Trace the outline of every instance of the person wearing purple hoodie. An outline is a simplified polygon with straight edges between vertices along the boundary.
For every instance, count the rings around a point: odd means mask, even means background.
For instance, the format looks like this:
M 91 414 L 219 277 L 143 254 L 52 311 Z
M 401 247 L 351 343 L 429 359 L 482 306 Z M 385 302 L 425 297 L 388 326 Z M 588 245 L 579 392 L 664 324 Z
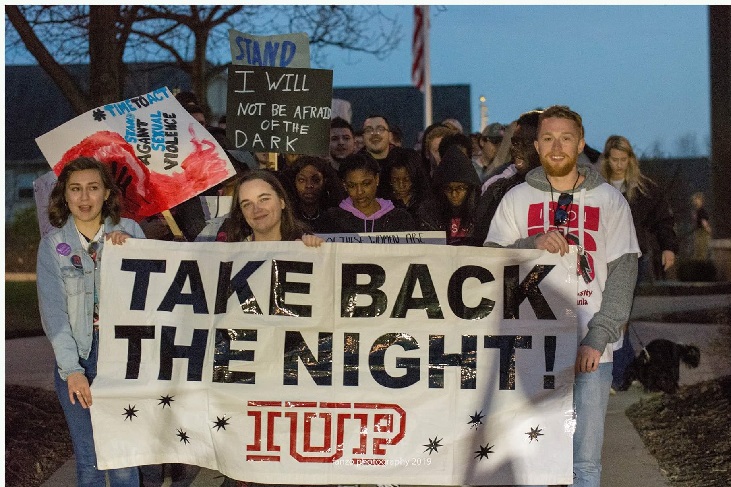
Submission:
M 332 222 L 332 226 L 327 233 L 360 233 L 416 231 L 417 226 L 409 212 L 401 208 L 397 208 L 391 200 L 377 198 L 376 194 L 379 182 L 380 166 L 376 160 L 362 153 L 356 153 L 345 158 L 340 166 L 345 188 L 349 196 L 340 203 L 338 207 L 330 208 L 328 212 L 328 220 Z

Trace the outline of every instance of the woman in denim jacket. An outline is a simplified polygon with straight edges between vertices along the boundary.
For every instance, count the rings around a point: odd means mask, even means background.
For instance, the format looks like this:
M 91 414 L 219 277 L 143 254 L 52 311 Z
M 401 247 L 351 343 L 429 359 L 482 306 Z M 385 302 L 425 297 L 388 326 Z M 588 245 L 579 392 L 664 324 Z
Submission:
M 140 483 L 138 467 L 101 471 L 97 469 L 93 434 L 89 408 L 92 404 L 90 385 L 96 375 L 98 344 L 98 304 L 101 256 L 105 241 L 121 245 L 128 237 L 145 238 L 137 222 L 121 218 L 120 192 L 105 165 L 93 158 L 81 157 L 71 161 L 63 168 L 51 193 L 48 210 L 50 223 L 58 229 L 44 237 L 39 246 L 37 262 L 37 281 L 39 304 L 43 328 L 53 347 L 57 366 L 54 376 L 56 391 L 70 430 L 77 467 L 77 481 L 79 486 L 106 486 L 106 472 L 112 486 L 139 487 Z

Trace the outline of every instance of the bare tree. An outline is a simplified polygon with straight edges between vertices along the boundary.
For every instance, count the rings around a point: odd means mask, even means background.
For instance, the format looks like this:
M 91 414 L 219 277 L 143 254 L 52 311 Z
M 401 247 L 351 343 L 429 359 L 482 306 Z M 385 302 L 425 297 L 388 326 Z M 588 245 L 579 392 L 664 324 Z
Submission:
M 6 29 L 6 53 L 25 47 L 59 87 L 78 113 L 122 97 L 127 62 L 162 62 L 177 66 L 190 75 L 194 93 L 204 94 L 210 79 L 230 65 L 228 30 L 232 28 L 258 35 L 305 31 L 310 36 L 312 65 L 320 68 L 326 63 L 325 46 L 366 53 L 382 59 L 397 46 L 401 38 L 399 20 L 387 16 L 378 6 L 317 5 L 271 6 L 254 5 L 236 6 L 232 5 L 106 6 L 74 6 L 6 5 L 6 16 L 13 29 Z M 89 62 L 90 66 L 89 90 L 66 70 L 66 64 Z
M 698 147 L 697 136 L 695 132 L 688 132 L 678 137 L 675 142 L 676 150 L 676 157 L 696 157 L 700 152 Z
M 640 160 L 641 159 L 646 159 L 650 160 L 655 159 L 662 159 L 666 157 L 666 155 L 663 146 L 663 141 L 660 139 L 655 139 L 649 148 L 640 152 L 638 156 Z
M 138 7 L 128 7 L 97 5 L 89 6 L 21 6 L 7 5 L 6 10 L 7 17 L 19 37 L 15 41 L 15 49 L 22 43 L 59 87 L 78 114 L 100 105 L 119 100 L 122 96 L 126 70 L 123 61 L 123 54 L 129 35 L 129 28 L 136 18 Z M 66 64 L 89 62 L 90 76 L 87 88 L 70 74 Z M 14 40 L 11 35 L 11 49 Z

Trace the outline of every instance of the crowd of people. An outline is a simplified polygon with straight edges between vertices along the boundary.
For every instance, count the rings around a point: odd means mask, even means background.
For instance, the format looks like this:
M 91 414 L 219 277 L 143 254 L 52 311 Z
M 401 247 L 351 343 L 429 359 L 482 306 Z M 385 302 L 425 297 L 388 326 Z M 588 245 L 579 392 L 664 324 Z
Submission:
M 382 114 L 367 116 L 358 132 L 342 117 L 331 120 L 329 157 L 280 155 L 275 168 L 267 155 L 237 152 L 226 139 L 223 120 L 209 129 L 227 151 L 238 174 L 203 194 L 231 196 L 231 212 L 217 223 L 216 240 L 223 242 L 302 241 L 305 246 L 318 247 L 324 241 L 316 234 L 423 231 L 444 231 L 447 245 L 492 246 L 541 249 L 564 255 L 572 244 L 578 246 L 577 268 L 581 285 L 592 291 L 588 305 L 577 310 L 582 331 L 576 361 L 575 401 L 577 421 L 574 443 L 575 485 L 599 485 L 603 425 L 612 378 L 612 354 L 622 346 L 622 331 L 629 317 L 637 278 L 651 271 L 651 241 L 658 241 L 663 269 L 673 266 L 678 246 L 669 205 L 657 185 L 642 174 L 627 137 L 610 136 L 603 152 L 594 154 L 585 145 L 581 116 L 564 106 L 525 112 L 509 125 L 490 124 L 479 134 L 464 134 L 458 121 L 448 120 L 426 127 L 416 148 L 405 148 L 397 130 Z M 87 157 L 69 162 L 60 174 L 49 205 L 50 222 L 59 229 L 43 238 L 38 255 L 38 292 L 43 325 L 57 355 L 56 388 L 73 438 L 79 485 L 99 485 L 105 474 L 96 469 L 92 430 L 88 410 L 93 401 L 89 387 L 95 376 L 98 342 L 98 302 L 101 255 L 105 244 L 122 244 L 128 238 L 174 239 L 158 215 L 138 223 L 120 218 L 121 197 L 107 166 Z M 197 197 L 171 210 L 187 241 L 200 240 L 200 231 L 207 223 Z M 139 485 L 139 474 L 135 468 L 109 472 L 111 486 Z M 195 98 L 179 100 L 204 126 L 209 126 Z M 703 212 L 699 210 L 699 228 L 703 227 Z

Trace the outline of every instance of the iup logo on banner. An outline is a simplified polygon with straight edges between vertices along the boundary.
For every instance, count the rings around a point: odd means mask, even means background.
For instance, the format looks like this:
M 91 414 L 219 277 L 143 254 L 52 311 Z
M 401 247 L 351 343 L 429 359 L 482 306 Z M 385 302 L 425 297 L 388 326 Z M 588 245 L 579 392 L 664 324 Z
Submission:
M 406 413 L 400 406 L 393 404 L 278 401 L 248 401 L 247 414 L 254 422 L 251 431 L 251 442 L 246 445 L 246 461 L 260 461 L 279 462 L 284 454 L 302 463 L 332 463 L 342 458 L 345 454 L 354 456 L 352 460 L 354 464 L 384 465 L 388 446 L 398 444 L 404 436 L 406 427 Z M 283 423 L 289 430 L 289 445 L 277 444 L 275 430 L 277 423 Z M 358 436 L 358 446 L 347 452 L 344 451 L 346 433 L 355 432 Z

